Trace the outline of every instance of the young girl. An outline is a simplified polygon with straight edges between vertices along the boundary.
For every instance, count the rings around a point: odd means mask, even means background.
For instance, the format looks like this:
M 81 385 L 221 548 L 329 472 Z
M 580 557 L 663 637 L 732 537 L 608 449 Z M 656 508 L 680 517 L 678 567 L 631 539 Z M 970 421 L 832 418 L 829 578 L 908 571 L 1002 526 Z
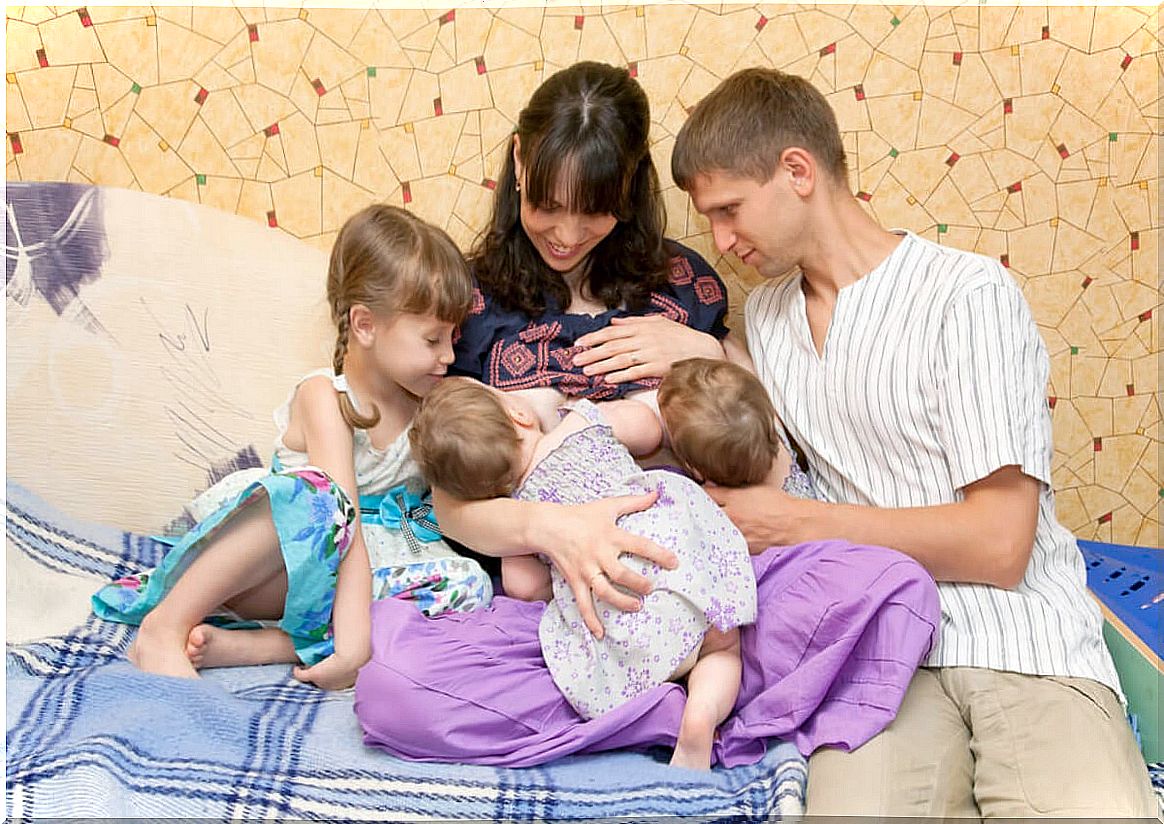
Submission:
M 339 231 L 329 262 L 327 295 L 337 332 L 333 366 L 304 376 L 274 415 L 278 431 L 271 471 L 248 470 L 226 477 L 194 502 L 201 521 L 178 541 L 156 570 L 116 580 L 93 596 L 93 610 L 102 618 L 141 625 L 128 656 L 143 671 L 196 678 L 196 668 L 301 661 L 294 677 L 327 689 L 348 688 L 370 653 L 370 598 L 399 597 L 414 599 L 427 615 L 485 605 L 493 597 L 489 579 L 475 561 L 456 556 L 435 530 L 419 469 L 409 454 L 408 429 L 421 398 L 438 384 L 452 360 L 452 334 L 471 306 L 472 284 L 463 258 L 449 236 L 399 208 L 374 204 L 351 217 Z M 277 621 L 277 627 L 228 629 L 202 621 L 216 612 L 232 618 Z
M 652 409 L 636 400 L 609 401 L 600 409 L 588 400 L 577 400 L 554 429 L 544 432 L 534 405 L 517 393 L 504 393 L 467 378 L 449 378 L 424 400 L 410 435 L 414 455 L 429 481 L 465 501 L 512 494 L 518 499 L 573 504 L 656 489 L 659 498 L 651 508 L 625 516 L 618 525 L 672 550 L 681 559 L 677 570 L 667 570 L 627 555 L 623 562 L 652 579 L 654 587 L 638 612 L 600 611 L 607 632 L 597 640 L 583 624 L 574 596 L 562 575 L 532 555 L 503 558 L 502 579 L 506 594 L 526 600 L 549 600 L 538 630 L 542 653 L 555 683 L 580 716 L 593 719 L 665 681 L 687 676 L 688 695 L 671 764 L 709 769 L 715 730 L 734 706 L 741 677 L 738 626 L 752 622 L 756 614 L 755 583 L 744 538 L 702 489 L 688 478 L 669 472 L 646 473 L 635 464 L 632 453 L 645 454 L 657 448 L 662 433 Z

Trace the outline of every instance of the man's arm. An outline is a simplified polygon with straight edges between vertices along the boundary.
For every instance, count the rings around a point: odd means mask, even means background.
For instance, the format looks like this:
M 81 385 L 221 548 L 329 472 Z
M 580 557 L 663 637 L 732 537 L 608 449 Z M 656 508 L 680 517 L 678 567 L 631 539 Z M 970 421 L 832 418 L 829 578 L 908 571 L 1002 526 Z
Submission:
M 963 488 L 963 501 L 933 506 L 891 509 L 795 499 L 778 489 L 765 485 L 736 489 L 708 486 L 707 490 L 742 531 L 753 554 L 773 545 L 788 545 L 807 541 L 840 538 L 856 543 L 886 546 L 899 550 L 920 562 L 936 580 L 981 583 L 1013 589 L 1023 578 L 1033 546 L 1042 483 L 1011 464 Z

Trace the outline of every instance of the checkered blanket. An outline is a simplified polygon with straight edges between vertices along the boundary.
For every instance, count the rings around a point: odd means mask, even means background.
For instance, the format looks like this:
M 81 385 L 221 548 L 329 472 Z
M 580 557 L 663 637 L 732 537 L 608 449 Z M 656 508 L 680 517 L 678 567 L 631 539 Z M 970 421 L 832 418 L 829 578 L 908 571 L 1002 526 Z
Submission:
M 228 820 L 253 818 L 406 820 L 426 818 L 527 820 L 685 816 L 767 821 L 801 813 L 806 764 L 790 744 L 774 745 L 759 764 L 704 774 L 668 768 L 665 753 L 616 752 L 567 758 L 541 768 L 515 769 L 406 762 L 364 747 L 349 692 L 327 693 L 294 681 L 284 665 L 207 671 L 201 680 L 189 681 L 142 674 L 123 659 L 134 629 L 90 617 L 63 634 L 6 647 L 7 714 L 6 817 L 197 818 Z M 21 581 L 8 581 L 10 610 L 15 587 L 40 587 L 37 592 L 77 593 L 77 579 L 95 589 L 102 580 L 155 564 L 165 547 L 146 537 L 71 520 L 25 490 L 8 483 L 6 519 L 10 576 L 17 556 L 32 562 L 21 567 Z M 40 598 L 45 614 L 53 609 L 52 594 Z M 29 601 L 16 598 L 16 609 L 40 609 Z

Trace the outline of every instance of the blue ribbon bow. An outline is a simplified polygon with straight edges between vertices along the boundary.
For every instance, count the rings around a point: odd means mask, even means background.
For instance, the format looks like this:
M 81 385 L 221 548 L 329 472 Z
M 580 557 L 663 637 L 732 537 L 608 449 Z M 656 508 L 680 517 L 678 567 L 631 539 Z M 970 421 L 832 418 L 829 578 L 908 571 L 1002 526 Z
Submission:
M 414 542 L 434 542 L 442 537 L 434 514 L 430 494 L 426 492 L 423 496 L 412 491 L 404 484 L 392 488 L 383 495 L 360 496 L 360 510 L 362 520 L 367 523 L 378 523 L 388 528 L 401 531 L 414 549 L 419 549 Z

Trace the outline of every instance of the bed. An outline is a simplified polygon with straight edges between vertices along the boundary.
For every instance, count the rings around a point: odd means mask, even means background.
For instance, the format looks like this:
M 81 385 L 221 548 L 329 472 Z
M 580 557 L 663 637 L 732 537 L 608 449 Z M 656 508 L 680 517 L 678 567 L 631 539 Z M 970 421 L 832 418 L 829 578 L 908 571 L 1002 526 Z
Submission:
M 668 768 L 666 752 L 619 752 L 567 758 L 541 768 L 507 769 L 403 761 L 364 746 L 349 692 L 326 693 L 294 681 L 286 665 L 209 671 L 196 683 L 145 675 L 124 660 L 134 629 L 101 621 L 89 612 L 89 595 L 109 578 L 154 565 L 166 546 L 149 536 L 179 531 L 191 520 L 183 505 L 227 471 L 267 462 L 274 431 L 270 415 L 297 376 L 330 361 L 332 339 L 322 292 L 329 236 L 307 244 L 267 226 L 211 208 L 135 191 L 68 184 L 10 182 L 7 187 L 8 479 L 6 486 L 7 716 L 6 817 L 14 818 L 360 819 L 629 820 L 667 816 L 773 820 L 802 813 L 806 763 L 791 745 L 776 742 L 755 766 L 701 773 Z

